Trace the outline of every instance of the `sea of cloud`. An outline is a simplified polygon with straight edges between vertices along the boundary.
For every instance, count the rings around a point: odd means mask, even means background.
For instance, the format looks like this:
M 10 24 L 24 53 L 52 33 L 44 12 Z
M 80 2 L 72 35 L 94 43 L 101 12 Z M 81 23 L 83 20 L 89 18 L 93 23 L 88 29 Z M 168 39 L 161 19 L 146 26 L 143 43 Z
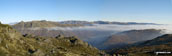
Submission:
M 172 25 L 122 25 L 108 24 L 96 24 L 92 26 L 88 26 L 76 27 L 55 27 L 47 28 L 45 29 L 52 30 L 61 30 L 68 31 L 73 30 L 71 31 L 78 30 L 93 30 L 106 31 L 110 31 L 119 32 L 131 30 L 139 30 L 150 29 L 154 29 L 163 30 L 162 33 L 171 34 L 172 34 Z M 41 28 L 39 28 L 32 28 L 32 30 L 37 30 Z

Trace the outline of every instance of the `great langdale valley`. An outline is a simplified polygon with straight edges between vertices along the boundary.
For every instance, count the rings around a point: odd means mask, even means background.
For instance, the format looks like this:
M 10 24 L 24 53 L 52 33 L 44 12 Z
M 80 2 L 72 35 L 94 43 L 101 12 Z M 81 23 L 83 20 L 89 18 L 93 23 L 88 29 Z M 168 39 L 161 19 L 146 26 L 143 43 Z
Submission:
M 172 0 L 0 0 L 0 56 L 172 56 Z

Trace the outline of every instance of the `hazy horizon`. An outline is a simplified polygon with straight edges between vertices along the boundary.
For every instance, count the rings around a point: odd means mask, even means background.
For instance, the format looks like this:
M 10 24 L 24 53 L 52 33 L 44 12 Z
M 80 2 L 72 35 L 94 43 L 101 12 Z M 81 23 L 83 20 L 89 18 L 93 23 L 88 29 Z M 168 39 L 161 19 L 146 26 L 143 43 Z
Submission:
M 57 22 L 70 21 L 83 21 L 92 22 L 99 21 L 112 22 L 118 22 L 127 23 L 131 22 L 140 23 L 151 23 L 153 22 L 142 22 L 130 21 L 114 21 L 102 20 L 91 20 L 93 21 L 85 20 L 64 20 L 58 21 L 48 20 L 44 20 L 46 21 Z M 6 24 L 12 24 L 10 23 L 14 24 L 12 23 L 18 23 L 23 21 L 24 22 L 39 21 L 44 21 L 42 20 L 29 20 L 27 21 L 23 20 L 21 21 L 11 22 L 7 23 L 3 22 L 0 21 L 1 23 Z M 158 24 L 160 23 L 152 23 L 154 24 Z

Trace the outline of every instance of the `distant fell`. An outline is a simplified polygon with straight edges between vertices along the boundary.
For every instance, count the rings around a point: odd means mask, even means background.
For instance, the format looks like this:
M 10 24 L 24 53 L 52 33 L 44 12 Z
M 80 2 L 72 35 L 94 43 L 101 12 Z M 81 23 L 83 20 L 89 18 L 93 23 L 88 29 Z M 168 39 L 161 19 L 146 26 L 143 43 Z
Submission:
M 80 24 L 62 24 L 58 22 L 49 21 L 43 20 L 41 21 L 36 21 L 24 22 L 22 21 L 14 25 L 11 26 L 14 28 L 28 28 L 41 27 L 70 27 L 83 26 Z

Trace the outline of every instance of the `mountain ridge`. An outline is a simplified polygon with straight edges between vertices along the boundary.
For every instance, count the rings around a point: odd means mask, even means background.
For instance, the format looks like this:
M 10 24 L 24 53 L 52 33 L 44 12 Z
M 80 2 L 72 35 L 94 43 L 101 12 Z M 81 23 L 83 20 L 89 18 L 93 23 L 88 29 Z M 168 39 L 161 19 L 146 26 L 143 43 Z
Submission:
M 80 24 L 62 24 L 58 22 L 49 21 L 43 20 L 41 21 L 36 21 L 24 22 L 22 21 L 16 24 L 12 25 L 13 28 L 18 28 L 16 27 L 23 28 L 28 28 L 41 27 L 41 28 L 46 27 L 73 27 L 84 26 Z

